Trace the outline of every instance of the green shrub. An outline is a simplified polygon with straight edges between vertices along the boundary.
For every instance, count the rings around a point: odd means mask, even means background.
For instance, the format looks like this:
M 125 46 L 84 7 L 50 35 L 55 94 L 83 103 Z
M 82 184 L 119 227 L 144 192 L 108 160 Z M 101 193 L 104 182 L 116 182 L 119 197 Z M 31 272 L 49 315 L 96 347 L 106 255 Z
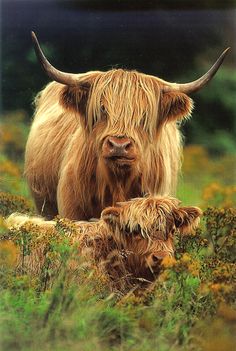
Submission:
M 236 312 L 234 308 L 236 302 L 235 233 L 236 213 L 234 209 L 208 208 L 204 213 L 202 226 L 195 233 L 176 238 L 176 257 L 163 259 L 161 274 L 148 289 L 141 291 L 130 290 L 125 296 L 117 292 L 111 294 L 107 282 L 107 278 L 91 263 L 84 261 L 73 249 L 65 234 L 69 230 L 74 231 L 73 222 L 59 220 L 55 232 L 41 231 L 36 226 L 28 225 L 19 230 L 9 232 L 3 228 L 0 244 L 0 277 L 1 281 L 0 296 L 1 301 L 0 312 L 0 330 L 3 349 L 10 350 L 32 350 L 40 348 L 47 350 L 94 350 L 130 350 L 137 351 L 155 349 L 162 351 L 172 350 L 211 351 L 213 346 L 217 349 L 218 345 L 225 345 L 224 351 L 231 351 L 236 320 Z M 38 276 L 33 276 L 25 269 L 16 268 L 16 257 L 20 254 L 27 255 L 41 243 L 45 243 L 45 263 Z M 71 269 L 70 260 L 72 254 L 75 269 Z
M 32 212 L 32 206 L 28 200 L 21 196 L 13 195 L 12 195 L 8 193 L 0 192 L 0 215 L 3 216 L 7 216 L 14 212 L 28 213 Z

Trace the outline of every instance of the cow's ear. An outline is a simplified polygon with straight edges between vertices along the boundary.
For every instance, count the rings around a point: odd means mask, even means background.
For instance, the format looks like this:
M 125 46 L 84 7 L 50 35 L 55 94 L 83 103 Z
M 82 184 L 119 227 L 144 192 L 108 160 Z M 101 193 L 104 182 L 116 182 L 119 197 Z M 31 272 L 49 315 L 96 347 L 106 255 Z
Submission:
M 173 214 L 176 227 L 179 229 L 180 233 L 184 234 L 186 233 L 190 233 L 198 226 L 202 212 L 200 208 L 196 207 L 181 207 L 177 209 L 175 209 Z
M 118 225 L 119 227 L 120 225 L 120 218 L 121 208 L 119 207 L 107 207 L 107 208 L 103 210 L 101 214 L 101 218 L 110 226 L 114 228 L 115 227 Z
M 193 102 L 191 98 L 190 98 L 185 94 L 180 92 L 176 92 L 172 91 L 173 92 L 166 92 L 162 93 L 162 96 L 160 102 L 161 113 L 162 121 L 180 120 L 189 116 L 190 116 L 193 108 Z
M 61 94 L 60 101 L 64 108 L 81 113 L 83 115 L 85 115 L 87 106 L 87 103 L 89 95 L 91 85 L 89 84 L 84 83 L 80 85 L 70 86 L 65 86 L 62 90 Z

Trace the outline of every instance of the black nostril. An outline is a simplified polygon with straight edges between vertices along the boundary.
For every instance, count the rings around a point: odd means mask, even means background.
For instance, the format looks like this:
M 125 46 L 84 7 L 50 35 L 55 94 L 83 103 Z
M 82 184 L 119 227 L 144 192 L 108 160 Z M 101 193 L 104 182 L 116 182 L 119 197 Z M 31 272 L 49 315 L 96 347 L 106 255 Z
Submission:
M 125 151 L 129 151 L 131 147 L 131 141 L 126 141 L 128 142 L 124 143 L 123 147 Z
M 153 262 L 157 262 L 161 260 L 161 258 L 157 257 L 159 256 L 153 255 L 152 258 Z
M 108 139 L 107 140 L 107 144 L 110 149 L 113 149 L 114 148 L 114 144 L 112 140 Z

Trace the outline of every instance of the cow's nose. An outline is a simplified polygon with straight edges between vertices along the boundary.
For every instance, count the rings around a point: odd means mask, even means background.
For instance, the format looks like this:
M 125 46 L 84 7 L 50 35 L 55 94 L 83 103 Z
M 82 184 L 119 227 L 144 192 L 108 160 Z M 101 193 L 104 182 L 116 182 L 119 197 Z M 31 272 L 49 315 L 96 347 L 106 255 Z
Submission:
M 112 136 L 107 138 L 107 147 L 109 151 L 111 156 L 128 156 L 130 151 L 131 151 L 133 142 L 132 141 L 132 140 L 126 137 L 112 137 Z
M 154 254 L 151 255 L 151 260 L 153 265 L 160 263 L 163 259 L 164 258 L 167 256 L 172 256 L 167 252 L 162 251 L 158 252 Z

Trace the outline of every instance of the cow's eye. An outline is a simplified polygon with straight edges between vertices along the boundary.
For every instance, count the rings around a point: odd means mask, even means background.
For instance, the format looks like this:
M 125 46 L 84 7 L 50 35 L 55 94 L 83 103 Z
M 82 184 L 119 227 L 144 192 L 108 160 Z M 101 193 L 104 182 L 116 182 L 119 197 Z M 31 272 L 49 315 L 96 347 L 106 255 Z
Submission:
M 128 234 L 131 234 L 130 228 L 127 224 L 124 229 L 126 230 L 124 231 Z
M 101 105 L 100 109 L 101 113 L 106 113 L 106 109 L 105 109 L 104 105 Z
M 107 112 L 104 106 L 105 105 L 101 105 L 100 109 L 101 115 L 101 120 L 104 121 L 106 120 L 107 116 Z

